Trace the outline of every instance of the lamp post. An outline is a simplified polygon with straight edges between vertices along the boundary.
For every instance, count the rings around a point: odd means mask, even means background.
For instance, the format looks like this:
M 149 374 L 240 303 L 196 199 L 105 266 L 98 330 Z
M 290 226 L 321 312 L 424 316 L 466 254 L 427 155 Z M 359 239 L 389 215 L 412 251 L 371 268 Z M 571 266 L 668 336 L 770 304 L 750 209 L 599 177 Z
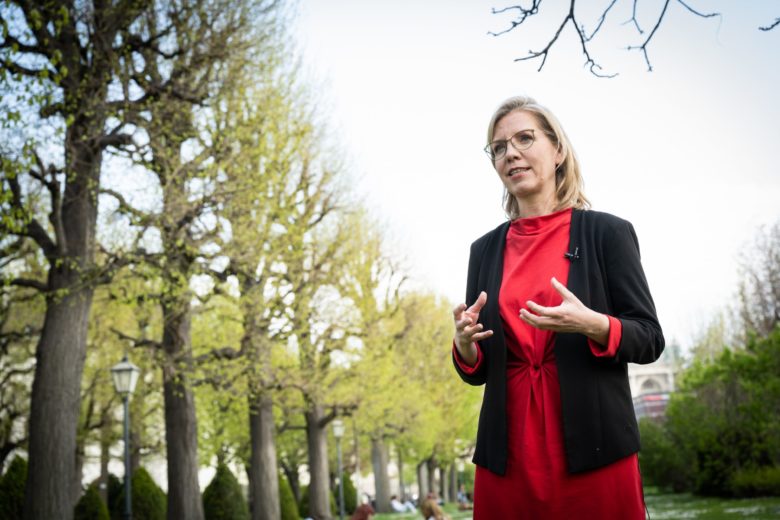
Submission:
M 129 362 L 126 354 L 122 361 L 111 368 L 114 385 L 117 392 L 122 396 L 124 405 L 124 438 L 125 460 L 125 509 L 123 515 L 123 520 L 132 520 L 131 492 L 130 461 L 129 440 L 129 396 L 133 392 L 139 376 L 140 371 L 138 367 Z
M 343 474 L 342 462 L 341 443 L 341 438 L 343 437 L 345 429 L 343 422 L 339 419 L 333 420 L 333 431 L 337 446 L 337 459 L 339 482 L 339 516 L 340 520 L 344 520 L 344 497 Z

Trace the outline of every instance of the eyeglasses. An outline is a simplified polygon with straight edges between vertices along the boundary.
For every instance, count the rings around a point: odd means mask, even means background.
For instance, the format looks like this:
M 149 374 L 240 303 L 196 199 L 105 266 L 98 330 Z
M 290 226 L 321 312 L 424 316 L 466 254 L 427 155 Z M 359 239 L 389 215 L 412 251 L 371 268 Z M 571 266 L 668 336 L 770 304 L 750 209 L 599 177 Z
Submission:
M 484 148 L 485 152 L 490 158 L 494 162 L 504 157 L 507 151 L 508 143 L 511 142 L 514 148 L 518 151 L 523 151 L 531 147 L 535 140 L 534 129 L 524 129 L 514 134 L 508 139 L 501 139 L 493 141 Z

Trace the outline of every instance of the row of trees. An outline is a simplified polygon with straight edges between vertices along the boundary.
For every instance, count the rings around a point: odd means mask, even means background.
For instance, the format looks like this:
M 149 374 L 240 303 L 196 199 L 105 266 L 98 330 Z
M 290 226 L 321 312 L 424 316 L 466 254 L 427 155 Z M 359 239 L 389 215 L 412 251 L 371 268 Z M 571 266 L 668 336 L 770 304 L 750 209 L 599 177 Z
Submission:
M 648 481 L 663 488 L 676 491 L 690 491 L 705 495 L 734 496 L 780 495 L 780 223 L 759 233 L 753 245 L 747 249 L 743 257 L 736 309 L 729 314 L 737 320 L 727 320 L 721 317 L 713 322 L 694 349 L 694 360 L 682 375 L 678 391 L 671 397 L 665 420 L 659 423 L 648 421 L 641 423 L 643 449 L 640 455 L 643 471 Z
M 298 468 L 309 467 L 308 510 L 313 518 L 328 518 L 331 481 L 327 426 L 337 416 L 350 416 L 356 449 L 348 470 L 361 468 L 359 445 L 370 443 L 380 509 L 388 503 L 387 450 L 394 443 L 400 460 L 423 461 L 430 469 L 452 463 L 469 449 L 457 439 L 473 437 L 478 395 L 457 385 L 449 370 L 449 305 L 432 296 L 404 291 L 405 274 L 387 253 L 377 226 L 348 192 L 343 170 L 313 98 L 302 83 L 285 31 L 288 10 L 275 0 L 155 0 L 104 2 L 11 1 L 1 5 L 0 85 L 3 95 L 0 265 L 2 269 L 0 463 L 14 451 L 27 448 L 29 462 L 24 518 L 65 518 L 81 494 L 82 469 L 88 446 L 100 446 L 101 478 L 105 482 L 117 432 L 117 402 L 108 380 L 108 369 L 126 350 L 144 374 L 132 402 L 132 466 L 162 451 L 167 462 L 167 518 L 203 519 L 197 469 L 213 462 L 240 461 L 247 469 L 253 518 L 279 518 L 279 465 L 298 495 Z

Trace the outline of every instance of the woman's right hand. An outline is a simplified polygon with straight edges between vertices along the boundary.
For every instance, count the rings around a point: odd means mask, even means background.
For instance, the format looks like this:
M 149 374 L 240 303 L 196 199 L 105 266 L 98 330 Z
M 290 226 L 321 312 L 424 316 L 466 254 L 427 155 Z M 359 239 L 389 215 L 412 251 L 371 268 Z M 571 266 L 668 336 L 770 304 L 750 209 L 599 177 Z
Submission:
M 455 335 L 454 340 L 459 353 L 466 363 L 473 366 L 476 362 L 477 358 L 477 352 L 475 343 L 489 337 L 493 334 L 492 330 L 483 331 L 483 325 L 478 322 L 480 312 L 487 300 L 487 296 L 486 292 L 482 291 L 472 306 L 467 308 L 465 304 L 460 304 L 453 309 L 453 314 L 455 326 Z

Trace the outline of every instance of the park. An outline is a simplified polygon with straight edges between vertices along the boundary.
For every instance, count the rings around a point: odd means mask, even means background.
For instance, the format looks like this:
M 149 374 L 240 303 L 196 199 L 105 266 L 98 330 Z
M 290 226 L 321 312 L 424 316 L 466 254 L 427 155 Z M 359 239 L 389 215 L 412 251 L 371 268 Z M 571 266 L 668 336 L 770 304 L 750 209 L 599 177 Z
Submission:
M 453 366 L 453 309 L 463 299 L 470 243 L 506 219 L 498 183 L 482 149 L 488 116 L 501 99 L 527 91 L 561 112 L 583 162 L 593 209 L 616 212 L 633 221 L 667 345 L 658 362 L 627 367 L 642 446 L 638 459 L 649 518 L 764 519 L 780 517 L 780 177 L 772 152 L 778 141 L 780 21 L 776 6 L 735 7 L 723 2 L 578 1 L 497 5 L 436 1 L 416 7 L 388 2 L 252 0 L 6 0 L 0 7 L 0 519 L 343 519 L 370 503 L 377 520 L 420 518 L 425 501 L 437 502 L 450 520 L 472 518 L 476 441 L 484 387 L 463 384 Z

